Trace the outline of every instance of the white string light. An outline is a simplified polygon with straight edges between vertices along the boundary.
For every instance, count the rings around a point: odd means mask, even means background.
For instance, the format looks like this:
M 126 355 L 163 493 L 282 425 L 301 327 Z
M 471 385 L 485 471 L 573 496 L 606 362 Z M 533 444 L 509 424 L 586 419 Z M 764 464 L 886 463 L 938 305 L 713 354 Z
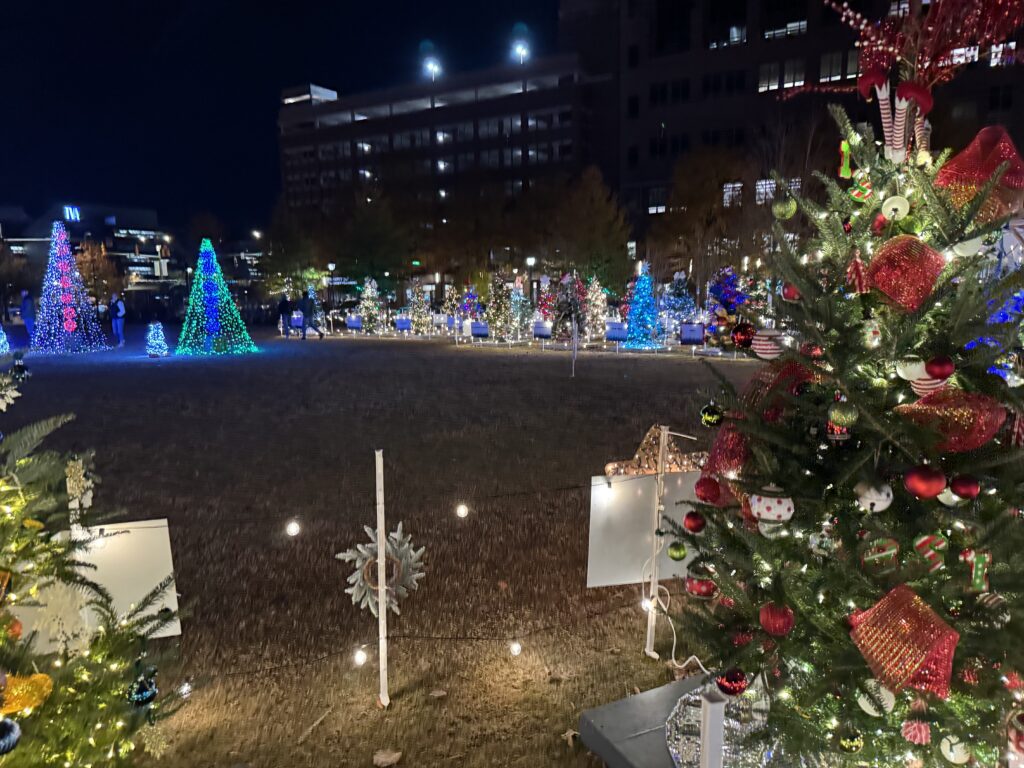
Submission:
M 368 656 L 366 652 L 363 648 L 358 648 L 355 652 L 353 656 L 353 661 L 356 667 L 362 667 L 366 662 L 368 660 Z
M 285 531 L 288 536 L 293 537 L 298 536 L 301 531 L 301 527 L 299 523 L 296 519 L 293 519 L 288 522 L 286 526 Z
M 469 509 L 467 505 L 463 503 L 461 503 L 456 507 L 455 512 L 456 516 L 463 519 L 467 517 L 469 513 Z
M 514 640 L 510 643 L 509 648 L 510 652 L 513 657 L 519 656 L 522 652 L 522 646 L 519 642 Z

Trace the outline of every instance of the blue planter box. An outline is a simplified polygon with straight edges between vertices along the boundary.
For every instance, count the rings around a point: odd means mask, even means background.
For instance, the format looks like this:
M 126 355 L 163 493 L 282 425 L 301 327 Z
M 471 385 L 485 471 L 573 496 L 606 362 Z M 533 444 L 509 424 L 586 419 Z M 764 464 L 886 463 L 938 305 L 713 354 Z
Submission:
M 473 338 L 489 338 L 489 325 L 485 322 L 473 322 L 471 325 L 471 333 Z
M 702 345 L 704 342 L 705 329 L 703 323 L 681 323 L 679 333 L 679 340 L 682 345 Z
M 606 341 L 617 342 L 623 342 L 627 340 L 627 327 L 626 323 L 619 321 L 606 321 L 606 332 L 605 337 Z
M 345 324 L 347 329 L 352 330 L 362 330 L 363 326 L 362 324 L 362 320 L 360 316 L 347 316 L 345 320 Z
M 455 325 L 455 316 L 448 315 L 446 320 L 446 324 L 448 329 L 450 330 L 454 329 Z
M 407 331 L 412 332 L 412 327 L 411 318 L 405 317 L 399 317 L 395 319 L 395 327 L 397 331 Z
M 536 339 L 550 339 L 552 336 L 552 325 L 545 321 L 539 321 L 534 323 L 533 328 L 533 337 Z

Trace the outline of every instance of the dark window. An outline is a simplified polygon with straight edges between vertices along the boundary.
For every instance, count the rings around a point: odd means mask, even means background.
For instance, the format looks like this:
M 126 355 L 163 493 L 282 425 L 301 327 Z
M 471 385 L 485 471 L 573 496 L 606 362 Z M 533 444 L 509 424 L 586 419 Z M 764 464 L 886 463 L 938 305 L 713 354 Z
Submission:
M 632 119 L 639 117 L 639 97 L 635 95 L 628 96 L 627 109 L 627 116 Z
M 627 17 L 631 19 L 636 16 L 637 8 L 637 0 L 627 0 Z
M 651 106 L 654 106 L 667 103 L 668 99 L 668 82 L 662 82 L 660 83 L 654 83 L 650 84 L 649 102 Z
M 659 55 L 666 55 L 688 51 L 690 46 L 690 20 L 691 4 L 677 0 L 654 0 L 655 4 L 654 41 L 655 52 Z
M 994 86 L 990 88 L 990 97 L 989 108 L 994 111 L 1001 110 L 1009 110 L 1012 105 L 1012 89 L 1008 84 L 1001 86 Z
M 658 137 L 651 137 L 649 145 L 649 153 L 652 158 L 667 156 L 669 144 L 667 137 L 663 136 Z
M 676 134 L 671 137 L 670 144 L 670 151 L 673 156 L 677 156 L 686 152 L 689 150 L 689 136 L 686 134 Z
M 671 87 L 671 98 L 673 103 L 677 103 L 685 101 L 689 99 L 690 84 L 688 79 L 672 80 Z
M 629 167 L 636 167 L 638 163 L 639 154 L 637 145 L 629 145 L 627 152 L 627 163 Z
M 628 46 L 627 53 L 627 64 L 630 69 L 633 69 L 637 67 L 639 63 L 639 46 L 636 44 L 632 44 Z

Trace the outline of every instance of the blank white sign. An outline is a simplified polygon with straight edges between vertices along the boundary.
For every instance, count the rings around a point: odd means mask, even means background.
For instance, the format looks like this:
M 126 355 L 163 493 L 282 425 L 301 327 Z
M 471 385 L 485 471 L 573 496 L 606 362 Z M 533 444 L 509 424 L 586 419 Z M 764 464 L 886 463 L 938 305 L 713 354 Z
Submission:
M 654 533 L 652 525 L 658 480 L 655 475 L 634 476 L 592 476 L 587 588 L 641 583 L 643 567 L 650 558 Z M 680 523 L 695 500 L 694 485 L 701 473 L 695 472 L 665 474 L 664 515 Z M 694 555 L 690 551 L 684 561 L 672 561 L 667 554 L 667 547 L 673 537 L 667 537 L 658 561 L 660 578 L 685 577 L 687 565 Z M 659 525 L 664 529 L 668 527 L 659 519 Z

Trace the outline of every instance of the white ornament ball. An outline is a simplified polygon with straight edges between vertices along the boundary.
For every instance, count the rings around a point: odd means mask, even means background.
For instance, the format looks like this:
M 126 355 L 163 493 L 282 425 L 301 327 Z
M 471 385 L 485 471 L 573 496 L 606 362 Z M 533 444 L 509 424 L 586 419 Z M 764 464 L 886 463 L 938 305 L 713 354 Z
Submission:
M 944 759 L 955 765 L 963 765 L 968 763 L 971 758 L 971 753 L 967 746 L 955 735 L 947 735 L 942 738 L 940 742 L 940 751 Z
M 927 378 L 925 363 L 920 357 L 915 356 L 911 356 L 896 363 L 896 371 L 898 376 L 907 381 L 913 381 L 918 379 Z
M 862 480 L 854 488 L 859 506 L 867 513 L 881 512 L 889 508 L 893 500 L 893 491 L 891 485 L 883 483 L 875 485 Z
M 936 498 L 944 505 L 951 508 L 960 506 L 966 503 L 966 500 L 953 493 L 951 489 L 948 486 L 942 490 Z
M 863 688 L 872 692 L 873 698 L 863 691 L 858 695 L 857 702 L 861 709 L 871 717 L 881 717 L 892 712 L 895 706 L 895 695 L 874 678 L 866 680 Z M 883 706 L 881 712 L 876 704 L 876 700 Z
M 886 218 L 893 220 L 898 220 L 903 218 L 909 213 L 910 207 L 910 203 L 904 196 L 893 196 L 883 201 L 881 211 Z
M 952 250 L 957 256 L 968 257 L 976 255 L 981 249 L 984 243 L 984 237 L 977 237 L 969 240 L 962 241 L 957 243 L 952 246 Z
M 794 513 L 794 504 L 792 499 L 782 496 L 783 490 L 777 486 L 769 485 L 762 489 L 761 493 L 751 495 L 749 501 L 752 514 L 758 521 L 773 522 L 785 522 L 791 519 Z

